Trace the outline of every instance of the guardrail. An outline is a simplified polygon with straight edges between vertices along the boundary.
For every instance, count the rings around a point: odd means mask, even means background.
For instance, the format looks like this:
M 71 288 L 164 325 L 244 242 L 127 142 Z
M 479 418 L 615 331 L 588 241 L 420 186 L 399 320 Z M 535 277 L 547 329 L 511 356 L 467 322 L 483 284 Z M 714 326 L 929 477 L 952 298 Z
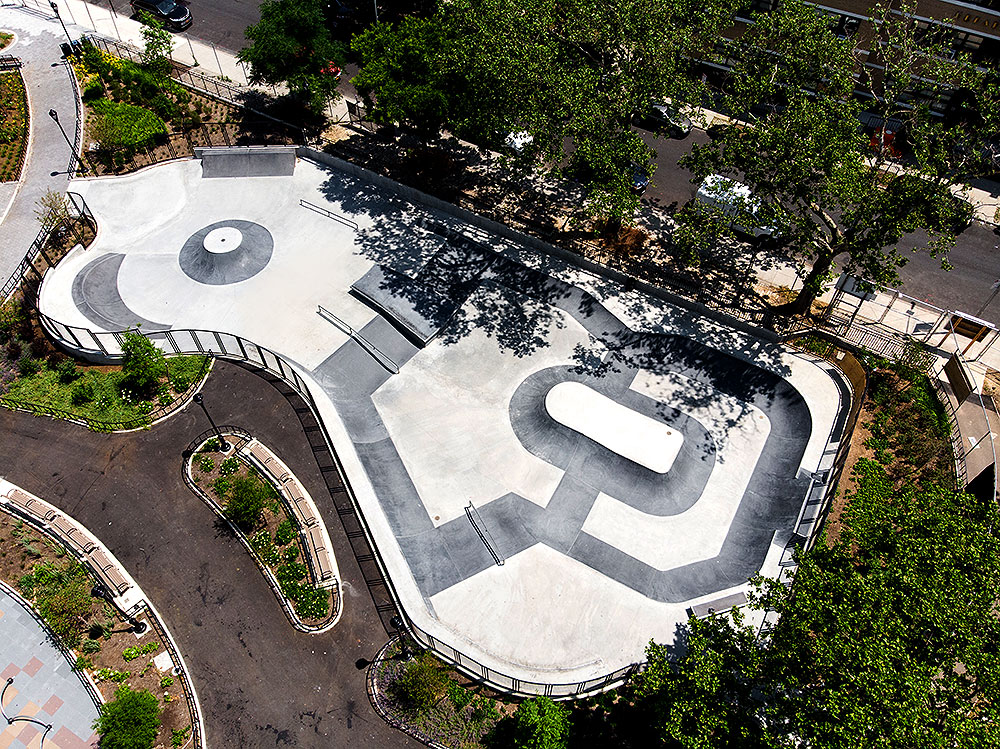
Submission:
M 362 334 L 354 329 L 348 324 L 336 315 L 318 304 L 318 313 L 323 317 L 334 323 L 340 329 L 354 340 L 364 349 L 384 368 L 393 374 L 399 374 L 399 369 L 393 360 Z
M 176 648 L 172 639 L 163 627 L 154 611 L 144 602 L 139 613 L 145 613 L 155 632 L 167 650 L 174 665 L 174 674 L 181 678 L 184 686 L 183 691 L 191 719 L 191 738 L 194 749 L 201 749 L 204 745 L 204 741 L 202 729 L 202 718 L 200 710 L 194 696 L 195 692 L 184 662 Z

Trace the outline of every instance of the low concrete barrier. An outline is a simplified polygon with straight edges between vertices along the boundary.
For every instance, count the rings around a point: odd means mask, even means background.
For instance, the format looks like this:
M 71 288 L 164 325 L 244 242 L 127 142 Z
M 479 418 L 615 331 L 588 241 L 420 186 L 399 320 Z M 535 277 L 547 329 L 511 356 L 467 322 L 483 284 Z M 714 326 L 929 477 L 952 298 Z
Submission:
M 196 158 L 202 159 L 203 178 L 236 177 L 289 176 L 293 174 L 296 160 L 297 146 L 237 146 L 235 147 L 199 147 L 194 149 Z

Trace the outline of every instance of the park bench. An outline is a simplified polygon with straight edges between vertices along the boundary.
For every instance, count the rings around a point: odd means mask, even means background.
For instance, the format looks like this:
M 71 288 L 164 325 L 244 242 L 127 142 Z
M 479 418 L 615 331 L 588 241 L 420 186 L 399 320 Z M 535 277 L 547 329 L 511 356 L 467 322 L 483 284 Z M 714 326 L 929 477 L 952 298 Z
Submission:
M 125 592 L 130 587 L 129 583 L 102 550 L 98 549 L 90 554 L 89 558 L 91 565 L 99 579 L 117 596 Z
M 9 491 L 5 496 L 14 507 L 36 518 L 47 522 L 56 516 L 56 512 L 38 500 L 31 497 L 19 489 L 16 488 Z
M 50 527 L 56 531 L 60 538 L 69 544 L 79 552 L 86 554 L 91 552 L 96 548 L 96 544 L 88 538 L 79 528 L 73 525 L 65 516 L 57 515 L 49 520 Z

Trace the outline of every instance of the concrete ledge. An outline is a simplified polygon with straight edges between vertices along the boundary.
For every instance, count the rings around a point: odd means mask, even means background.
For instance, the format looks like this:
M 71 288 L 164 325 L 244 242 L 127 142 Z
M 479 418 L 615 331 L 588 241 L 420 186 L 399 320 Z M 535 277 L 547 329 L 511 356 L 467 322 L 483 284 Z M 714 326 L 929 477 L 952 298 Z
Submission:
M 353 293 L 376 310 L 383 314 L 423 346 L 435 337 L 456 311 L 456 304 L 412 279 L 385 266 L 376 265 L 350 286 Z
M 297 146 L 237 146 L 235 147 L 199 147 L 194 149 L 196 158 L 202 160 L 203 178 L 234 177 L 291 176 L 294 172 Z

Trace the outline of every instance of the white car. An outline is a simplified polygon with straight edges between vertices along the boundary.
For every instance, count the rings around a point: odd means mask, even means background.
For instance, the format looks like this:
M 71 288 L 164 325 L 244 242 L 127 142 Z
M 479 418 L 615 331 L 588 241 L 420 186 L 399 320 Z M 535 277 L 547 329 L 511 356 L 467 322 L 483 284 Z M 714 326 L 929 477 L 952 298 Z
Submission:
M 753 196 L 750 187 L 738 181 L 713 173 L 707 177 L 699 187 L 695 197 L 696 201 L 719 211 L 730 220 L 730 225 L 734 230 L 753 237 L 772 236 L 778 232 L 778 227 L 754 219 L 762 212 L 761 201 Z

